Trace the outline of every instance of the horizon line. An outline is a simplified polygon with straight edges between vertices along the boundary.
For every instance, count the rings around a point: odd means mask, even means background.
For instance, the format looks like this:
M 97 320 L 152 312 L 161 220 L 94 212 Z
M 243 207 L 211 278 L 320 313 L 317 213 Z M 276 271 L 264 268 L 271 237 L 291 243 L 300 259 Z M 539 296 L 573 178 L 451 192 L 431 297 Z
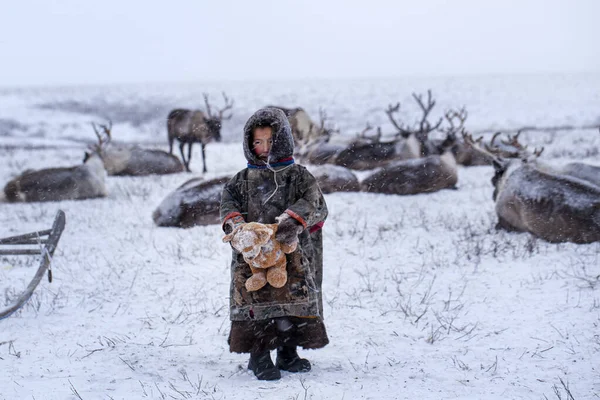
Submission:
M 436 79 L 490 77 L 546 76 L 569 75 L 600 75 L 600 70 L 569 70 L 565 71 L 544 71 L 534 72 L 530 71 L 512 72 L 482 72 L 438 74 L 405 74 L 393 76 L 354 76 L 330 77 L 326 76 L 288 77 L 218 78 L 168 80 L 163 79 L 145 80 L 132 80 L 96 82 L 91 83 L 83 82 L 29 83 L 6 84 L 0 82 L 0 89 L 4 90 L 19 89 L 46 89 L 88 87 L 108 87 L 120 85 L 130 86 L 147 85 L 222 84 L 243 83 L 274 83 L 297 82 L 342 81 L 366 81 L 416 79 Z

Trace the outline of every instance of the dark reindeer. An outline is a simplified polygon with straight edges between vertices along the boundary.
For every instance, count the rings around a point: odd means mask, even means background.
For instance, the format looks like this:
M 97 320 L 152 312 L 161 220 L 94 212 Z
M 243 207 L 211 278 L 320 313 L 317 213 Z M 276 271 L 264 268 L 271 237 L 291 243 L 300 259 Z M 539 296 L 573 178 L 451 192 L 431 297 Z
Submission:
M 510 231 L 529 232 L 535 236 L 554 243 L 563 242 L 588 243 L 600 241 L 600 187 L 580 178 L 560 173 L 560 169 L 550 168 L 536 160 L 542 152 L 522 153 L 520 158 L 507 159 L 499 155 L 500 151 L 481 144 L 481 138 L 476 141 L 469 135 L 464 134 L 464 141 L 492 159 L 495 172 L 492 182 L 494 186 L 493 198 L 498 219 L 497 228 Z
M 49 168 L 37 170 L 27 170 L 7 183 L 3 189 L 8 202 L 38 202 L 88 199 L 108 196 L 105 182 L 106 172 L 102 161 L 96 153 L 85 159 L 83 164 L 70 167 Z
M 192 147 L 194 143 L 201 143 L 202 156 L 203 162 L 203 172 L 207 172 L 206 165 L 205 148 L 208 143 L 213 140 L 220 142 L 222 121 L 231 119 L 232 115 L 224 116 L 225 112 L 233 107 L 233 101 L 229 100 L 225 93 L 222 94 L 225 102 L 225 107 L 219 111 L 217 116 L 212 114 L 207 94 L 203 94 L 206 107 L 206 113 L 200 110 L 176 109 L 170 112 L 167 120 L 167 124 L 169 147 L 169 153 L 173 154 L 173 143 L 176 138 L 180 142 L 179 146 L 182 158 L 186 171 L 190 172 L 189 164 L 190 164 L 192 152 Z M 186 161 L 184 150 L 186 143 L 188 146 L 188 155 Z
M 384 166 L 400 160 L 414 159 L 429 155 L 438 154 L 436 146 L 429 141 L 428 137 L 431 132 L 438 130 L 443 122 L 442 117 L 432 125 L 429 121 L 429 116 L 436 103 L 432 96 L 431 90 L 428 90 L 426 100 L 421 96 L 413 92 L 412 96 L 417 103 L 422 113 L 421 118 L 412 127 L 408 126 L 394 118 L 394 114 L 398 113 L 400 109 L 400 103 L 389 105 L 385 111 L 390 121 L 397 131 L 392 139 L 382 140 L 381 130 L 377 128 L 377 133 L 369 137 L 365 134 L 373 128 L 369 124 L 358 137 L 344 149 L 337 154 L 333 161 L 334 164 L 357 170 L 366 170 Z
M 207 181 L 202 178 L 194 178 L 184 183 L 168 195 L 155 210 L 152 215 L 154 221 L 156 225 L 166 227 L 173 227 L 188 228 L 193 226 L 202 225 L 218 224 L 220 221 L 219 213 L 220 209 L 221 194 L 225 185 L 232 178 L 229 176 L 225 176 Z
M 455 189 L 458 179 L 457 164 L 452 149 L 456 139 L 454 133 L 448 133 L 446 139 L 435 148 L 435 153 L 424 157 L 394 161 L 376 170 L 361 181 L 361 190 L 367 192 L 403 195 L 434 192 L 444 189 Z
M 360 186 L 358 178 L 350 169 L 344 167 L 328 164 L 323 165 L 312 165 L 307 168 L 316 179 L 321 191 L 325 194 L 337 192 L 356 192 L 360 191 Z

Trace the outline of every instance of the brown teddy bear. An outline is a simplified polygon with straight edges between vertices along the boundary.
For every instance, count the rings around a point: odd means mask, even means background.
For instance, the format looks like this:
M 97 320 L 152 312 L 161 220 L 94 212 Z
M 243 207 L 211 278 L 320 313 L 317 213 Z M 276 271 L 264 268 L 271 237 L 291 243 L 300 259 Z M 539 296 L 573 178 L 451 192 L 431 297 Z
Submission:
M 296 250 L 297 246 L 297 241 L 290 245 L 283 244 L 274 239 L 278 228 L 278 224 L 264 224 L 256 222 L 249 222 L 241 225 L 237 227 L 229 234 L 222 239 L 224 243 L 230 242 L 233 248 L 241 253 L 244 259 L 249 265 L 252 272 L 252 276 L 246 280 L 245 286 L 248 291 L 256 291 L 264 287 L 267 283 L 276 288 L 280 288 L 284 286 L 287 281 L 286 258 L 285 254 L 289 254 Z

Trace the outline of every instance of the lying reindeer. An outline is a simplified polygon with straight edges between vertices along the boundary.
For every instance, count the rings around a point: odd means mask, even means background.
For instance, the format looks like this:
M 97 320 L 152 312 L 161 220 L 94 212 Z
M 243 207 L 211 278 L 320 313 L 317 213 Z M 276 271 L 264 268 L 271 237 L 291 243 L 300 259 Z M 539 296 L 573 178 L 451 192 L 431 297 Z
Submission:
M 112 138 L 112 122 L 109 121 L 109 125 L 99 125 L 103 132 L 101 134 L 96 126 L 93 122 L 92 126 L 98 139 L 98 143 L 91 147 L 92 153 L 100 156 L 103 162 L 108 175 L 113 176 L 143 176 L 153 174 L 169 174 L 182 172 L 184 168 L 180 160 L 175 156 L 164 151 L 143 149 L 137 146 L 133 146 L 117 145 L 111 142 Z M 90 155 L 90 153 L 86 153 L 86 160 Z
M 289 108 L 278 106 L 266 106 L 268 107 L 277 108 L 283 111 L 288 119 L 292 130 L 292 133 L 296 147 L 300 147 L 308 143 L 325 136 L 329 136 L 332 131 L 324 126 L 327 119 L 326 112 L 322 109 L 319 110 L 320 121 L 320 125 L 315 124 L 303 108 L 299 107 L 293 108 Z
M 451 149 L 456 139 L 455 135 L 449 134 L 436 151 L 440 153 L 420 158 L 396 161 L 385 166 L 365 178 L 361 183 L 361 190 L 367 192 L 404 195 L 433 192 L 443 189 L 455 189 L 458 179 L 457 164 Z
M 600 167 L 580 162 L 572 162 L 562 165 L 556 166 L 536 160 L 538 166 L 542 169 L 557 175 L 566 175 L 583 180 L 600 187 Z M 519 133 L 513 136 L 508 135 L 508 140 L 501 140 L 502 145 L 500 155 L 502 158 L 510 157 L 529 157 L 533 154 L 528 153 L 527 146 L 522 145 L 519 141 Z M 541 155 L 541 151 L 532 155 L 537 155 Z M 491 147 L 493 147 L 494 140 L 491 141 Z
M 495 172 L 492 182 L 494 186 L 493 198 L 498 219 L 497 227 L 511 231 L 527 232 L 550 242 L 564 242 L 587 243 L 600 241 L 600 187 L 582 179 L 572 176 L 559 173 L 557 169 L 548 170 L 545 165 L 537 161 L 541 151 L 531 154 L 523 153 L 521 158 L 508 159 L 498 156 L 499 152 L 488 146 L 481 146 L 481 139 L 475 142 L 470 135 L 464 134 L 464 141 L 492 159 Z
M 184 183 L 168 195 L 155 210 L 152 216 L 156 225 L 166 227 L 174 227 L 187 228 L 198 225 L 203 225 L 218 224 L 220 221 L 220 208 L 221 194 L 226 183 L 230 180 L 231 176 L 227 176 L 206 181 L 202 178 L 194 178 Z
M 400 109 L 399 101 L 395 106 L 389 105 L 385 112 L 397 131 L 391 139 L 383 140 L 379 127 L 375 136 L 368 137 L 366 133 L 373 128 L 368 124 L 364 131 L 344 149 L 337 153 L 332 162 L 337 165 L 356 170 L 367 170 L 377 168 L 398 160 L 416 159 L 428 154 L 426 147 L 429 133 L 439 128 L 442 123 L 441 119 L 432 125 L 427 118 L 436 104 L 429 89 L 426 104 L 421 96 L 413 93 L 413 97 L 419 106 L 422 112 L 421 120 L 412 128 L 406 126 L 394 118 L 394 114 L 398 113 Z
M 7 201 L 12 202 L 37 202 L 87 199 L 107 196 L 105 181 L 106 172 L 102 161 L 98 155 L 94 155 L 85 159 L 84 164 L 71 167 L 55 168 L 36 170 L 28 170 L 14 178 L 5 185 L 4 190 Z
M 316 179 L 321 190 L 325 194 L 337 192 L 356 192 L 360 191 L 360 185 L 357 177 L 351 170 L 344 167 L 333 165 L 311 165 L 307 167 L 311 173 Z

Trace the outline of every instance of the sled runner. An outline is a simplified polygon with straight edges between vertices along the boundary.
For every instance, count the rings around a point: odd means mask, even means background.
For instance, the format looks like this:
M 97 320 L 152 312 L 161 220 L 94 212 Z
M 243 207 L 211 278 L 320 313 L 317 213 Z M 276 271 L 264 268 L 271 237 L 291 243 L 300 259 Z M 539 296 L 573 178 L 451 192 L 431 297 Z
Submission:
M 41 255 L 39 268 L 32 280 L 23 292 L 19 295 L 14 303 L 7 308 L 0 310 L 0 319 L 6 318 L 23 306 L 29 299 L 40 282 L 45 272 L 48 271 L 48 278 L 50 283 L 52 280 L 52 273 L 50 267 L 51 260 L 61 235 L 65 226 L 65 214 L 62 210 L 58 210 L 53 225 L 51 229 L 0 239 L 0 256 L 5 255 Z M 29 248 L 20 247 L 18 248 L 5 248 L 8 246 L 26 246 L 29 245 Z

